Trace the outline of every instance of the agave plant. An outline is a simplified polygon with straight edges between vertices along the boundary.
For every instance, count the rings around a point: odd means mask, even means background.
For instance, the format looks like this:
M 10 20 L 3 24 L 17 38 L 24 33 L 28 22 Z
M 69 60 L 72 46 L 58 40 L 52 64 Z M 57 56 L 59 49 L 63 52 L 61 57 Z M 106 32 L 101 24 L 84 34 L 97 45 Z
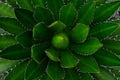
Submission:
M 0 2 L 0 28 L 6 31 L 5 33 L 0 35 L 0 48 L 1 52 L 0 53 L 1 61 L 0 65 L 4 65 L 5 69 L 0 67 L 1 71 L 3 72 L 7 70 L 7 75 L 4 75 L 4 80 L 115 80 L 119 79 L 120 75 L 119 70 L 114 68 L 113 66 L 120 66 L 120 58 L 118 57 L 120 54 L 120 24 L 119 26 L 120 21 L 116 19 L 112 20 L 112 16 L 113 16 L 120 6 L 120 1 L 106 2 L 106 0 L 91 0 L 85 1 L 87 0 L 8 0 L 4 3 Z M 3 60 L 7 59 L 11 61 Z

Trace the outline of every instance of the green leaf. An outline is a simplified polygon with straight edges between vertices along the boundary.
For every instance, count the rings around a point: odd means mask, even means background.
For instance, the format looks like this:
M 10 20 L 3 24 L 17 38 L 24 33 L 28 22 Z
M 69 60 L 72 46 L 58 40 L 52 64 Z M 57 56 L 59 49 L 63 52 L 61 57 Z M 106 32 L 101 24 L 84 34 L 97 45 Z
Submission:
M 33 11 L 31 10 L 33 10 L 33 6 L 32 5 L 31 0 L 17 0 L 18 5 L 22 8 L 29 10 Z
M 14 13 L 13 8 L 6 4 L 2 2 L 0 2 L 0 16 L 11 17 L 11 18 L 15 18 L 15 17 Z
M 31 31 L 27 31 L 25 32 L 24 32 L 16 36 L 16 40 L 24 47 L 31 47 L 32 43 L 33 44 L 32 40 L 33 42 L 32 36 L 32 32 Z
M 102 4 L 106 4 L 104 3 L 108 0 L 95 0 L 96 5 L 99 6 Z M 87 0 L 90 1 L 95 1 L 93 0 Z
M 106 4 L 99 6 L 100 7 L 96 8 L 95 13 L 94 22 L 102 22 L 106 20 L 110 17 L 111 17 L 114 12 L 120 7 L 120 1 L 113 1 L 115 2 L 107 3 Z
M 13 34 L 17 35 L 23 32 L 24 31 L 25 31 L 22 26 L 17 20 L 13 18 L 1 17 L 0 18 L 0 27 L 5 30 Z
M 86 39 L 88 35 L 89 31 L 89 27 L 86 25 L 79 23 L 72 29 L 71 33 L 71 37 L 74 42 L 79 43 L 84 42 Z
M 114 54 L 106 50 L 98 50 L 100 51 L 96 52 L 95 57 L 98 63 L 106 66 L 120 66 L 120 58 L 118 57 Z
M 51 11 L 49 9 L 41 7 L 37 7 L 34 12 L 34 15 L 35 19 L 39 22 L 44 22 L 48 25 L 52 23 L 53 21 L 53 17 Z
M 59 11 L 60 9 L 63 5 L 63 1 L 61 0 L 46 0 L 48 5 L 48 7 L 54 14 L 55 19 L 58 20 L 59 18 Z M 57 4 L 57 5 L 56 6 L 56 4 Z
M 64 70 L 60 67 L 59 63 L 54 62 L 50 61 L 48 65 L 46 70 L 49 77 L 53 80 L 59 80 L 64 79 L 65 75 L 65 74 Z
M 15 63 L 16 65 L 18 61 L 9 60 L 1 58 L 0 59 L 0 73 L 1 73 L 10 69 L 11 67 L 15 66 Z
M 33 36 L 35 39 L 46 40 L 48 37 L 47 38 L 48 34 L 48 30 L 47 26 L 43 23 L 39 23 L 35 25 L 33 29 Z
M 44 80 L 52 80 L 46 73 L 39 79 Z
M 103 43 L 105 48 L 106 48 L 113 51 L 114 52 L 118 54 L 120 54 L 120 41 L 114 40 L 104 40 Z
M 77 68 L 81 71 L 79 72 L 88 73 L 98 73 L 99 72 L 99 68 L 97 62 L 96 64 L 96 60 L 92 57 L 90 57 L 86 56 L 88 57 L 82 56 L 79 57 L 80 60 L 79 65 L 78 63 Z
M 32 0 L 33 6 L 36 7 L 45 7 L 46 6 L 45 1 L 46 0 Z
M 91 1 L 90 2 L 81 7 L 78 12 L 78 22 L 83 23 L 87 25 L 88 25 L 93 21 L 95 10 L 95 2 Z
M 60 54 L 62 55 L 60 57 L 61 67 L 66 68 L 72 68 L 76 66 L 79 62 L 79 59 L 73 55 L 71 51 L 62 51 Z
M 8 35 L 4 35 L 6 36 L 0 36 L 0 50 L 2 50 L 8 47 L 9 46 L 16 44 L 17 44 L 17 41 L 13 38 L 15 37 Z
M 108 71 L 103 68 L 101 68 L 100 71 L 100 73 L 96 73 L 92 75 L 98 80 L 116 80 L 116 78 Z
M 31 60 L 28 65 L 25 73 L 25 79 L 28 80 L 32 80 L 39 76 L 43 75 L 43 73 L 44 73 L 47 66 L 48 61 L 47 58 L 43 58 L 39 64 L 38 65 L 35 61 Z
M 99 38 L 102 39 L 112 34 L 118 27 L 118 25 L 113 23 L 99 23 L 101 24 L 97 24 L 91 28 L 90 32 L 90 36 L 94 36 Z
M 97 38 L 92 38 L 88 40 L 84 43 L 70 46 L 72 47 L 70 48 L 75 52 L 82 55 L 92 55 L 93 54 L 100 49 L 103 45 Z
M 31 51 L 31 56 L 33 59 L 34 60 L 38 63 L 40 63 L 44 56 L 46 56 L 44 51 L 45 51 L 48 46 L 48 44 L 46 43 L 39 43 L 41 44 L 36 44 L 32 46 Z
M 68 27 L 73 25 L 76 20 L 77 12 L 74 6 L 72 5 L 74 4 L 70 4 L 63 6 L 60 10 L 60 21 L 62 21 L 67 27 L 68 25 Z
M 88 73 L 81 73 L 80 77 L 81 75 L 81 80 L 93 80 L 91 75 Z
M 66 6 L 68 2 L 69 4 L 69 0 L 63 0 L 63 1 Z
M 81 80 L 80 77 L 79 73 L 77 72 L 73 69 L 65 69 L 65 71 L 66 75 L 64 80 Z
M 15 45 L 8 47 L 1 52 L 0 53 L 0 57 L 8 59 L 13 60 L 23 59 L 29 57 L 30 55 L 30 49 L 25 49 L 21 46 L 18 44 L 16 45 Z
M 18 8 L 16 8 L 15 10 L 15 14 L 18 20 L 28 29 L 32 29 L 36 23 L 33 17 L 33 12 L 32 12 L 28 10 L 20 8 L 22 9 Z
M 53 49 L 54 48 L 50 48 L 46 50 L 45 51 L 46 55 L 50 58 L 50 60 L 57 62 L 60 61 L 59 58 L 59 52 Z
M 11 5 L 13 7 L 18 7 L 17 3 L 16 5 L 17 0 L 6 0 L 7 4 Z
M 28 63 L 29 62 L 25 61 L 23 62 L 18 65 L 6 76 L 5 80 L 24 80 L 24 75 L 26 68 L 26 67 Z

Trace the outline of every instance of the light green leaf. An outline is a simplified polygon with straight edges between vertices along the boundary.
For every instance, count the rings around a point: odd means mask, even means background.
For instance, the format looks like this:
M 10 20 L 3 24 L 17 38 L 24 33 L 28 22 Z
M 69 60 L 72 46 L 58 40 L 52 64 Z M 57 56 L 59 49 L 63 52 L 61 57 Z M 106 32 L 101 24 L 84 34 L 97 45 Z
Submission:
M 74 42 L 79 43 L 84 42 L 86 39 L 88 35 L 89 31 L 89 27 L 86 25 L 79 23 L 72 29 L 71 33 L 71 37 Z
M 13 34 L 17 35 L 23 32 L 24 31 L 25 31 L 22 26 L 17 20 L 13 18 L 1 17 L 0 18 L 0 27 L 6 31 L 7 31 Z
M 30 57 L 30 49 L 25 49 L 21 46 L 18 44 L 16 45 L 10 46 L 5 49 L 1 52 L 0 53 L 0 57 L 12 60 L 24 59 L 25 58 Z
M 88 40 L 84 43 L 70 46 L 72 47 L 70 48 L 75 52 L 82 55 L 92 55 L 93 54 L 100 49 L 103 45 L 97 38 L 92 38 Z
M 114 54 L 108 51 L 104 50 L 98 50 L 100 51 L 96 52 L 95 57 L 98 63 L 106 66 L 120 66 L 120 58 L 118 57 Z
M 13 36 L 9 35 L 4 35 L 6 36 L 0 36 L 0 50 L 2 50 L 8 47 L 9 46 L 16 44 L 17 44 L 17 42 Z
M 93 80 L 91 75 L 88 73 L 81 73 L 80 77 L 81 75 L 81 80 Z
M 90 32 L 90 36 L 94 36 L 99 38 L 102 39 L 106 37 L 111 35 L 118 27 L 118 25 L 113 23 L 99 23 L 101 24 L 97 24 L 91 28 Z
M 93 21 L 95 10 L 95 2 L 91 1 L 89 2 L 80 8 L 78 12 L 78 21 L 79 23 L 83 23 L 87 25 L 88 25 Z
M 95 13 L 94 22 L 102 22 L 106 20 L 113 15 L 113 14 L 120 6 L 120 1 L 115 1 L 113 2 L 107 3 L 98 7 L 97 9 L 96 7 Z
M 26 68 L 26 67 L 28 63 L 28 61 L 25 61 L 23 62 L 18 65 L 6 76 L 5 80 L 24 80 L 24 75 Z
M 63 6 L 60 10 L 60 21 L 62 21 L 65 25 L 69 27 L 73 25 L 76 20 L 77 12 L 74 6 L 72 5 L 74 4 L 70 4 Z
M 66 68 L 72 68 L 76 66 L 79 62 L 79 59 L 73 55 L 71 51 L 62 51 L 60 54 L 62 55 L 60 57 L 61 67 Z
M 45 1 L 46 2 L 45 0 L 32 0 L 32 5 L 33 3 L 34 8 L 37 7 L 46 7 Z
M 60 67 L 59 63 L 54 62 L 50 61 L 46 70 L 49 77 L 53 80 L 59 80 L 64 79 L 65 75 L 65 74 L 64 70 Z
M 42 73 L 44 73 L 47 66 L 48 61 L 47 58 L 43 58 L 39 64 L 38 65 L 35 61 L 31 60 L 28 65 L 25 73 L 25 79 L 27 80 L 31 80 L 35 79 L 35 78 L 40 76 L 44 74 Z
M 79 65 L 78 63 L 77 68 L 81 71 L 79 72 L 86 73 L 98 73 L 99 72 L 99 68 L 97 62 L 96 64 L 96 60 L 92 57 L 90 57 L 86 56 L 88 57 L 80 56 L 79 58 L 80 60 Z

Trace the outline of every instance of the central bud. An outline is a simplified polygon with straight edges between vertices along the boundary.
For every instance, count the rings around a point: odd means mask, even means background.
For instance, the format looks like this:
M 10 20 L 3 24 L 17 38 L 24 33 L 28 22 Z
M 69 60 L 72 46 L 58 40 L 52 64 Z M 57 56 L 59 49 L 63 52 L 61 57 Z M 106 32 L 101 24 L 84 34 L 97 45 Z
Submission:
M 66 49 L 67 48 L 69 44 L 69 40 L 66 34 L 62 33 L 61 33 L 54 35 L 52 39 L 52 44 L 55 48 L 62 49 Z

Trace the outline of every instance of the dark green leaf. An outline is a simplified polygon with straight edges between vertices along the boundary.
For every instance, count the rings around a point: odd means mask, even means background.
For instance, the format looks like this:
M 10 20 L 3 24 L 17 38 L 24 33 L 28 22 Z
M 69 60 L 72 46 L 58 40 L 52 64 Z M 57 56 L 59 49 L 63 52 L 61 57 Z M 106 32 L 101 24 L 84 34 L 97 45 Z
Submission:
M 70 2 L 68 1 L 70 0 L 63 0 L 63 1 L 65 5 Z
M 17 35 L 23 32 L 24 31 L 25 31 L 22 26 L 16 19 L 12 18 L 6 18 L 8 17 L 4 18 L 6 17 L 0 17 L 0 27 L 7 31 L 16 35 Z
M 33 42 L 31 41 L 33 41 L 32 36 L 32 32 L 31 31 L 27 31 L 25 32 L 24 32 L 16 36 L 16 40 L 24 47 L 31 47 L 31 46 Z
M 91 75 L 88 73 L 81 73 L 80 77 L 81 75 L 81 80 L 93 80 Z
M 71 49 L 75 52 L 82 55 L 92 55 L 93 54 L 103 46 L 103 45 L 99 40 L 95 38 L 92 38 L 88 40 L 84 43 L 70 46 L 73 47 Z
M 86 25 L 79 23 L 72 29 L 71 33 L 71 37 L 74 42 L 79 43 L 84 42 L 86 39 L 88 35 L 89 31 L 89 27 Z
M 89 1 L 95 1 L 96 5 L 99 6 L 102 4 L 103 4 L 108 0 L 86 0 Z
M 41 43 L 39 44 L 33 45 L 31 49 L 31 56 L 33 59 L 34 60 L 38 63 L 40 63 L 44 56 L 45 56 L 45 52 L 44 52 L 46 49 L 48 45 L 47 43 Z
M 90 1 L 90 2 L 81 7 L 78 12 L 78 22 L 83 23 L 88 25 L 93 21 L 95 10 L 95 2 Z M 79 1 L 80 0 L 78 0 L 78 1 Z
M 38 65 L 35 61 L 31 60 L 28 65 L 27 68 L 25 75 L 25 79 L 28 80 L 32 80 L 39 76 L 43 75 L 43 73 L 44 73 L 47 66 L 48 61 L 47 58 L 43 58 L 39 64 Z
M 114 54 L 108 51 L 104 50 L 98 50 L 100 51 L 96 52 L 95 57 L 98 63 L 106 66 L 120 66 L 120 58 L 118 57 Z
M 5 49 L 1 52 L 0 53 L 0 57 L 13 60 L 23 59 L 29 57 L 30 55 L 30 49 L 24 49 L 22 46 L 18 45 L 15 45 L 11 46 Z
M 11 17 L 11 18 L 15 18 L 15 14 L 14 13 L 13 8 L 12 8 L 9 6 L 7 6 L 9 5 L 2 2 L 0 2 L 0 16 Z
M 35 25 L 33 29 L 33 37 L 36 39 L 44 40 L 48 38 L 48 33 L 49 35 L 48 30 L 45 24 L 43 23 L 39 23 Z
M 72 68 L 76 66 L 79 62 L 79 59 L 73 55 L 71 51 L 63 51 L 59 54 L 61 54 L 60 59 L 61 63 L 61 67 L 66 68 Z
M 18 0 L 6 0 L 7 3 L 13 7 L 18 7 L 17 3 L 16 5 L 17 1 Z
M 102 22 L 106 20 L 110 17 L 111 17 L 114 12 L 120 7 L 120 1 L 113 1 L 115 2 L 107 3 L 106 4 L 99 6 L 100 7 L 96 8 L 95 13 L 94 22 Z
M 77 12 L 74 6 L 72 5 L 74 4 L 70 4 L 63 6 L 60 10 L 60 21 L 62 21 L 65 25 L 69 26 L 68 27 L 73 25 L 76 20 Z
M 28 63 L 29 62 L 25 61 L 23 62 L 18 65 L 9 73 L 5 79 L 6 80 L 24 80 L 24 75 L 26 68 L 26 67 Z
M 90 57 L 86 56 L 88 57 L 80 56 L 79 58 L 80 60 L 79 65 L 78 63 L 77 68 L 81 71 L 79 72 L 88 73 L 98 73 L 99 72 L 99 68 L 97 62 L 96 64 L 96 60 L 92 57 Z
M 59 63 L 53 62 L 51 61 L 48 65 L 47 69 L 46 70 L 49 77 L 53 80 L 60 80 L 64 78 L 65 77 L 65 73 L 63 69 L 60 67 Z
M 28 29 L 32 29 L 36 23 L 33 17 L 33 12 L 32 12 L 28 10 L 20 8 L 22 9 L 18 8 L 16 8 L 15 10 L 15 14 L 18 20 Z
M 17 42 L 14 37 L 9 35 L 10 36 L 6 35 L 4 36 L 0 36 L 0 50 L 2 50 L 8 47 L 9 46 L 16 44 L 17 44 Z
M 118 27 L 118 25 L 113 23 L 99 23 L 101 24 L 97 24 L 91 28 L 90 33 L 91 36 L 94 36 L 99 38 L 102 39 L 112 34 Z
M 31 0 L 17 0 L 18 5 L 22 8 L 29 10 L 33 11 L 31 10 L 33 10 L 33 6 L 32 5 Z
M 81 80 L 80 77 L 79 73 L 73 69 L 66 69 L 65 71 L 66 75 L 64 80 Z
M 44 22 L 48 25 L 52 23 L 53 21 L 53 17 L 51 11 L 49 9 L 41 7 L 37 7 L 34 12 L 34 15 L 35 19 L 39 22 Z
M 97 73 L 93 74 L 96 79 L 99 80 L 116 80 L 116 78 L 108 71 L 103 68 L 101 68 L 100 71 L 100 73 Z
M 47 1 L 43 0 L 32 0 L 33 6 L 36 7 L 46 7 L 45 2 Z
M 39 79 L 44 80 L 52 80 L 46 73 Z
M 59 18 L 59 12 L 60 8 L 63 6 L 63 0 L 46 0 L 48 5 L 48 7 L 54 14 L 55 19 L 58 20 Z M 57 5 L 56 6 L 56 4 L 57 4 Z

